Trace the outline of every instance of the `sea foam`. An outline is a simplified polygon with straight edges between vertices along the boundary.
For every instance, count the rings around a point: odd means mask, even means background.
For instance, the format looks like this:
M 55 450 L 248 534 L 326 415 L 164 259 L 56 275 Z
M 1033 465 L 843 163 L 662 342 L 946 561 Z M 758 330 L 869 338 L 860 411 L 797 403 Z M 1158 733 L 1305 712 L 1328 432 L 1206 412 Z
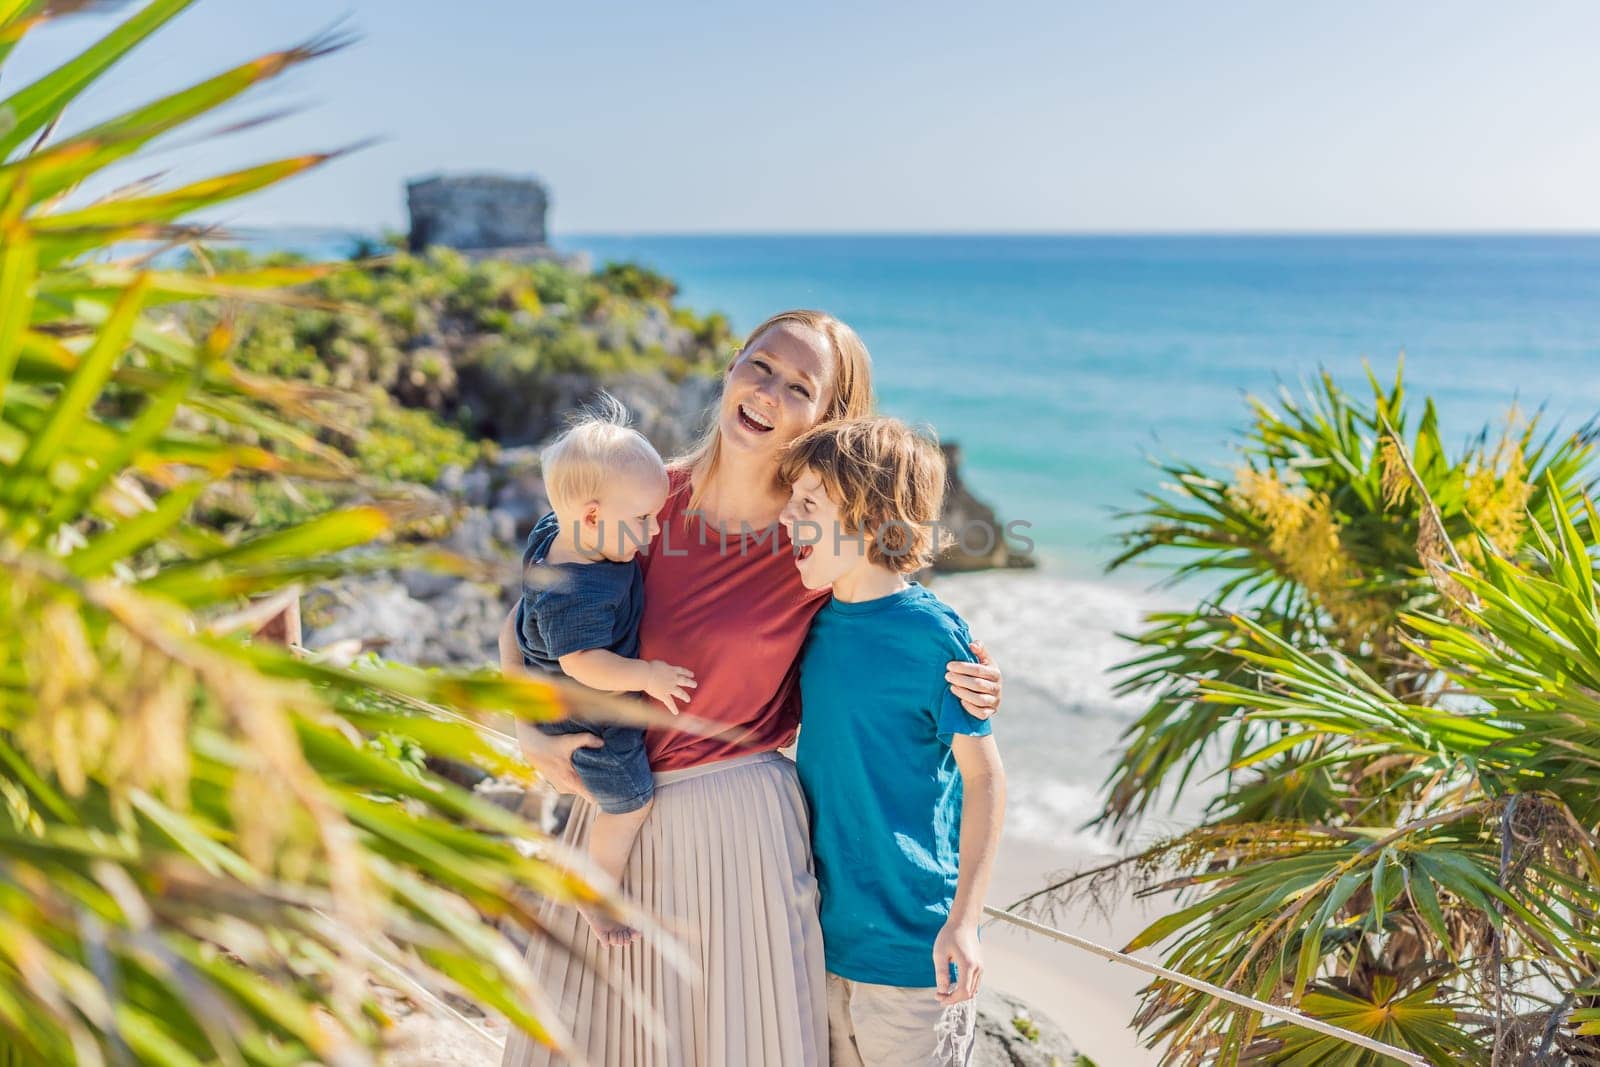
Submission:
M 1117 851 L 1106 836 L 1083 828 L 1099 809 L 1099 791 L 1114 762 L 1120 735 L 1145 706 L 1140 697 L 1115 695 L 1112 668 L 1131 654 L 1132 646 L 1117 634 L 1136 632 L 1146 612 L 1173 605 L 1173 599 L 1110 581 L 1085 580 L 1038 572 L 992 572 L 937 577 L 929 586 L 966 619 L 975 638 L 983 641 L 1005 674 L 1004 706 L 995 726 L 1008 776 L 1007 835 L 1045 842 L 1073 852 L 1108 853 Z

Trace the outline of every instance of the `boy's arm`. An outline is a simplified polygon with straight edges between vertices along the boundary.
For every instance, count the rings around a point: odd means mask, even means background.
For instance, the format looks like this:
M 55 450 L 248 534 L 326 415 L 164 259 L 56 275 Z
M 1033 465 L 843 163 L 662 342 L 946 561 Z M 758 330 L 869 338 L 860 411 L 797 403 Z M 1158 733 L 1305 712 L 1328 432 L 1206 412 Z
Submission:
M 558 661 L 565 674 L 590 688 L 612 692 L 644 692 L 660 701 L 674 714 L 678 714 L 677 702 L 687 703 L 690 698 L 688 690 L 697 686 L 692 671 L 657 660 L 648 661 L 623 657 L 605 649 L 596 648 L 579 651 L 560 656 Z
M 935 942 L 936 997 L 941 1003 L 954 1004 L 976 995 L 983 969 L 977 933 L 1001 835 L 1005 800 L 1005 775 L 994 737 L 957 734 L 950 741 L 963 784 L 957 889 L 948 919 Z M 950 964 L 956 964 L 956 982 L 949 980 Z

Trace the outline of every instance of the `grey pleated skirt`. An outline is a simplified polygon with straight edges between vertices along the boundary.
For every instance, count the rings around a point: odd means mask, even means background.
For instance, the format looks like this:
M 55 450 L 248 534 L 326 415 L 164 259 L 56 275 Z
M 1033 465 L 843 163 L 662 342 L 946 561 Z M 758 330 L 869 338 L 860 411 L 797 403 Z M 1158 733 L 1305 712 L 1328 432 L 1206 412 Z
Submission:
M 823 1064 L 827 1057 L 827 1016 L 824 960 L 805 804 L 792 761 L 778 752 L 766 752 L 657 775 L 656 802 L 641 830 L 623 879 L 624 890 L 673 934 L 688 955 L 688 972 L 673 969 L 649 937 L 621 949 L 599 947 L 575 909 L 546 905 L 542 915 L 552 936 L 534 940 L 527 957 L 535 980 L 553 1003 L 558 1021 L 575 1036 L 572 1059 L 512 1034 L 501 1067 L 584 1062 L 600 1067 L 780 1067 Z M 593 809 L 580 799 L 574 806 L 565 836 L 567 844 L 582 848 Z

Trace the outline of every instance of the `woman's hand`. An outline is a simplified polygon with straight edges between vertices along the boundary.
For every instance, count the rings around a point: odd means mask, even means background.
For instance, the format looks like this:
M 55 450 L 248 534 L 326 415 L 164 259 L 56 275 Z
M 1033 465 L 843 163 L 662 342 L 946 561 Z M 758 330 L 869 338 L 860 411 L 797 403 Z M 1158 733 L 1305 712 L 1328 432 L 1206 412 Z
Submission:
M 979 719 L 989 719 L 1000 707 L 1003 675 L 981 642 L 975 641 L 969 646 L 979 662 L 951 661 L 947 663 L 946 679 L 952 693 L 957 697 L 968 712 Z
M 530 724 L 518 721 L 517 732 L 524 757 L 552 787 L 562 794 L 574 794 L 593 802 L 594 799 L 572 766 L 572 754 L 581 748 L 603 747 L 604 742 L 598 735 L 585 732 L 555 735 L 543 734 Z

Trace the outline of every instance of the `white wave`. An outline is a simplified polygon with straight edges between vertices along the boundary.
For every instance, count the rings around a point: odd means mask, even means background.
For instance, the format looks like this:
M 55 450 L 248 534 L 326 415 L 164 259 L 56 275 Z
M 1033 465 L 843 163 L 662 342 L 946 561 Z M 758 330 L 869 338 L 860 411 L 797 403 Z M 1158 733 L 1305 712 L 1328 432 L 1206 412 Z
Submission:
M 1078 852 L 1108 853 L 1116 851 L 1108 840 L 1082 827 L 1099 809 L 1099 790 L 1111 768 L 1121 732 L 1144 707 L 1140 697 L 1115 697 L 1111 668 L 1129 656 L 1132 647 L 1116 634 L 1138 631 L 1145 612 L 1172 606 L 1174 600 L 1110 582 L 1070 578 L 1039 572 L 990 572 L 937 578 L 931 587 L 966 619 L 975 638 L 983 641 L 1006 674 L 1005 707 L 995 727 L 1006 765 L 1009 787 L 1008 835 L 1042 841 Z

